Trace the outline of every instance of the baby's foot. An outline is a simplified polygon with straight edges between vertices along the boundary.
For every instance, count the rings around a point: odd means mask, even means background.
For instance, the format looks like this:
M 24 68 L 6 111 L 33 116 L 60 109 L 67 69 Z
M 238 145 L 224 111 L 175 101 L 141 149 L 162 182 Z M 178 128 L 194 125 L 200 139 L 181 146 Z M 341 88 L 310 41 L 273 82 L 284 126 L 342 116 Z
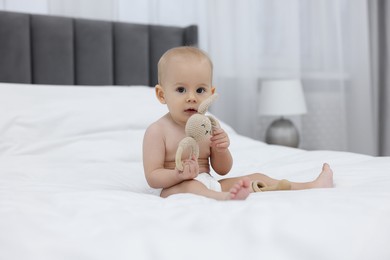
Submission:
M 233 200 L 244 200 L 249 196 L 250 192 L 250 179 L 245 177 L 237 182 L 237 183 L 233 185 L 229 192 L 228 199 Z
M 321 172 L 317 178 L 314 182 L 314 184 L 316 188 L 332 188 L 333 186 L 333 172 L 329 165 L 330 164 L 324 163 Z

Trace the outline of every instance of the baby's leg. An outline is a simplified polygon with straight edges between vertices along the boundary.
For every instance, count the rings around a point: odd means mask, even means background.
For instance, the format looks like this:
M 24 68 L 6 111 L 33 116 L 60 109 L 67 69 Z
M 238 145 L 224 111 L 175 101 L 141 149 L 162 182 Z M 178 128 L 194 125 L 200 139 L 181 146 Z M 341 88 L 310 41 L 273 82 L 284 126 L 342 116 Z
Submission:
M 291 182 L 291 189 L 296 190 L 304 189 L 319 188 L 332 188 L 333 186 L 333 172 L 329 165 L 325 162 L 322 167 L 322 170 L 318 176 L 313 181 L 307 182 L 299 182 L 301 183 L 295 182 Z
M 174 194 L 185 193 L 191 193 L 199 195 L 218 200 L 242 200 L 246 199 L 251 191 L 249 178 L 240 178 L 234 183 L 233 183 L 231 188 L 227 191 L 219 192 L 209 189 L 199 181 L 193 180 L 185 181 L 169 188 L 163 189 L 160 195 L 161 197 L 165 198 L 169 196 Z
M 307 189 L 314 188 L 329 188 L 333 187 L 333 172 L 328 164 L 324 163 L 322 169 L 318 177 L 312 181 L 308 182 L 291 182 L 291 190 Z M 268 186 L 272 186 L 276 185 L 280 181 L 261 173 L 255 173 L 246 176 L 252 181 L 259 181 L 264 182 Z M 220 181 L 222 187 L 222 191 L 229 191 L 235 182 L 243 177 L 239 177 L 237 178 L 229 178 L 221 180 Z

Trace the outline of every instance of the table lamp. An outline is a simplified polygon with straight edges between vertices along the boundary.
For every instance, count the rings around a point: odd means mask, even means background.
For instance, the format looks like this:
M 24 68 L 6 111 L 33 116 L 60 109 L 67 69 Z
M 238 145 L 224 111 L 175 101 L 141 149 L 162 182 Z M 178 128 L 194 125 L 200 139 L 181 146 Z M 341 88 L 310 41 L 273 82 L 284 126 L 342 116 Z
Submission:
M 298 147 L 299 143 L 299 134 L 297 129 L 291 121 L 283 117 L 284 116 L 304 114 L 307 112 L 302 86 L 300 80 L 292 79 L 286 79 L 282 80 L 266 80 L 261 83 L 261 88 L 259 98 L 259 115 L 280 116 L 280 119 L 273 121 L 266 131 L 266 142 L 269 144 L 274 144 L 292 147 Z

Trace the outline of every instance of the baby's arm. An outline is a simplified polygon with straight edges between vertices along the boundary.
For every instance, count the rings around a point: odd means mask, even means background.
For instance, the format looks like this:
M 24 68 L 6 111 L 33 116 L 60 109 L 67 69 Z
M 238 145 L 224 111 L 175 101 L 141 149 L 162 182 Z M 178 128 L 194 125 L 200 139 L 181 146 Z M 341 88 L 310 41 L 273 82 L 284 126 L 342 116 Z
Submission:
M 152 124 L 145 132 L 143 143 L 143 160 L 145 177 L 149 185 L 153 188 L 168 188 L 189 179 L 193 179 L 198 175 L 199 167 L 196 159 L 188 160 L 184 161 L 184 168 L 182 173 L 176 168 L 173 170 L 164 168 L 165 154 L 165 145 L 163 131 L 156 124 Z
M 231 170 L 233 161 L 231 154 L 229 150 L 230 142 L 229 138 L 226 132 L 221 128 L 217 128 L 213 130 L 213 135 L 210 140 L 211 140 L 211 152 L 210 161 L 211 165 L 215 172 L 221 175 L 225 175 Z

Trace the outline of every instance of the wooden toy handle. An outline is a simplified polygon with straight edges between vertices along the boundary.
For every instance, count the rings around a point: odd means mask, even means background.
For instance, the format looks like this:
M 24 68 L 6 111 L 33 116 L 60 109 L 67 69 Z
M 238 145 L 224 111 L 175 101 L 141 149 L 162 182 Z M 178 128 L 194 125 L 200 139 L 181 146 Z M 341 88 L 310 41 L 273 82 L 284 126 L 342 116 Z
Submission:
M 178 150 L 177 148 L 175 159 L 176 167 L 179 171 L 183 171 L 184 167 L 183 168 L 182 158 L 182 152 L 188 148 L 192 149 L 190 151 L 190 157 L 191 159 L 194 154 L 197 159 L 199 156 L 199 147 L 195 139 L 191 137 L 185 137 L 185 138 L 181 140 L 178 146 Z

